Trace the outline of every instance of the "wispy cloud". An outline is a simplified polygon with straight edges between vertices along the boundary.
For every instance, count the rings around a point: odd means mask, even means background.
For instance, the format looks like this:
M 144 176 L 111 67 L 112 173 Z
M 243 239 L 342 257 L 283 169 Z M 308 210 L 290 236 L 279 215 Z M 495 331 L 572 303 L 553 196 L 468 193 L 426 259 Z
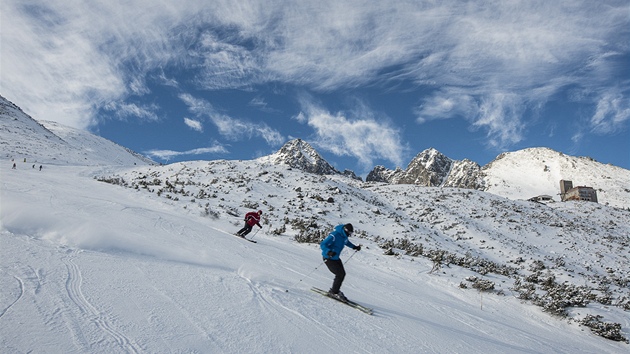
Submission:
M 194 130 L 199 132 L 203 132 L 203 126 L 201 122 L 188 118 L 184 118 L 184 123 L 189 127 Z
M 402 81 L 411 81 L 430 95 L 419 97 L 418 122 L 434 119 L 433 112 L 443 119 L 458 117 L 465 119 L 475 128 L 486 130 L 493 146 L 509 145 L 520 140 L 529 123 L 521 113 L 539 106 L 567 87 L 576 87 L 589 92 L 598 92 L 601 98 L 596 101 L 580 102 L 599 106 L 593 110 L 592 122 L 599 133 L 627 127 L 629 81 L 627 77 L 610 90 L 610 81 L 618 77 L 621 69 L 611 70 L 616 56 L 628 57 L 629 18 L 630 4 L 623 1 L 590 1 L 586 0 L 441 2 L 429 1 L 399 2 L 314 0 L 297 2 L 269 1 L 262 5 L 257 1 L 202 1 L 180 6 L 171 1 L 91 2 L 52 0 L 35 4 L 18 0 L 5 0 L 2 13 L 3 30 L 2 37 L 3 95 L 16 101 L 37 118 L 53 120 L 79 127 L 86 127 L 96 119 L 98 110 L 110 102 L 148 94 L 147 74 L 174 67 L 200 88 L 211 90 L 230 88 L 249 89 L 256 85 L 273 82 L 323 92 L 369 85 L 388 85 Z M 259 134 L 270 141 L 278 139 L 272 128 L 254 130 L 249 124 L 214 110 L 210 118 L 225 137 Z M 171 86 L 184 84 L 168 80 Z
M 223 154 L 228 153 L 228 150 L 222 145 L 217 144 L 210 147 L 202 148 L 198 148 L 185 151 L 161 150 L 158 149 L 145 151 L 144 153 L 150 157 L 168 161 L 173 158 L 180 156 L 191 156 L 209 154 Z
M 282 134 L 276 130 L 263 123 L 264 124 L 257 124 L 259 125 L 255 128 L 255 132 L 266 141 L 268 145 L 274 146 L 278 146 L 286 142 L 286 138 Z
M 366 106 L 359 103 L 357 107 L 348 112 L 342 112 L 332 113 L 320 107 L 315 103 L 306 99 L 302 99 L 302 112 L 295 119 L 313 128 L 316 134 L 314 144 L 319 148 L 340 156 L 351 156 L 357 159 L 364 168 L 372 168 L 374 159 L 384 159 L 400 166 L 407 149 L 400 141 L 400 132 L 388 123 L 387 117 L 379 117 Z
M 254 107 L 264 112 L 277 112 L 279 111 L 275 109 L 270 107 L 267 103 L 262 97 L 257 97 L 253 99 L 248 103 L 249 106 Z
M 535 2 L 469 3 L 468 13 L 457 13 L 459 20 L 445 23 L 448 35 L 437 38 L 428 45 L 437 44 L 436 40 L 447 40 L 440 45 L 446 47 L 443 55 L 438 55 L 439 50 L 431 50 L 432 54 L 419 62 L 415 69 L 410 69 L 405 73 L 416 76 L 421 83 L 432 83 L 442 87 L 431 96 L 422 98 L 423 103 L 417 110 L 419 124 L 432 119 L 458 117 L 468 120 L 472 127 L 486 130 L 488 137 L 488 145 L 498 148 L 507 148 L 524 139 L 524 133 L 533 121 L 525 118 L 524 112 L 537 109 L 566 87 L 580 87 L 586 91 L 609 90 L 611 72 L 601 68 L 612 65 L 606 46 L 623 47 L 621 38 L 628 38 L 628 29 L 624 30 L 625 34 L 615 34 L 615 28 L 629 21 L 620 14 L 629 10 L 627 5 L 610 6 L 599 3 L 578 2 L 573 4 L 562 2 L 547 3 Z M 619 97 L 621 101 L 614 111 L 621 112 L 628 107 L 627 90 Z M 600 27 L 594 24 L 594 17 L 599 17 L 603 22 L 612 21 L 611 26 Z M 590 100 L 586 95 L 581 102 L 586 103 Z M 592 120 L 596 122 L 601 115 L 596 114 Z M 605 107 L 611 106 L 604 102 Z
M 283 135 L 263 122 L 254 122 L 233 118 L 225 114 L 220 112 L 209 102 L 205 100 L 196 98 L 189 94 L 180 94 L 180 99 L 187 105 L 190 112 L 200 117 L 208 118 L 216 127 L 220 135 L 227 139 L 234 141 L 255 136 L 258 136 L 266 140 L 269 145 L 276 146 L 284 143 Z
M 137 118 L 142 121 L 157 121 L 159 118 L 156 112 L 159 110 L 159 106 L 155 104 L 147 105 L 142 104 L 140 105 L 134 103 L 114 102 L 110 102 L 102 108 L 106 111 L 114 112 L 113 113 L 117 118 L 121 119 L 126 120 L 130 118 Z
M 2 39 L 3 93 L 16 98 L 25 109 L 39 119 L 53 120 L 72 126 L 83 128 L 91 124 L 96 117 L 99 109 L 108 102 L 117 101 L 128 92 L 143 92 L 141 81 L 125 75 L 123 61 L 128 43 L 121 43 L 115 54 L 107 50 L 107 43 L 118 43 L 114 34 L 127 36 L 124 29 L 115 30 L 118 25 L 125 27 L 126 23 L 111 20 L 122 13 L 116 13 L 114 6 L 97 6 L 53 0 L 39 3 L 16 1 L 3 2 L 2 19 L 3 24 Z
M 220 135 L 231 140 L 237 140 L 243 137 L 251 134 L 252 130 L 251 126 L 237 119 L 234 119 L 227 115 L 218 112 L 211 103 L 205 100 L 196 98 L 189 94 L 180 94 L 180 99 L 187 105 L 190 112 L 197 115 L 199 117 L 209 118 L 212 123 L 216 126 Z
M 595 112 L 589 124 L 596 133 L 603 134 L 614 132 L 620 130 L 630 119 L 630 98 L 626 97 L 619 93 L 606 92 L 599 99 L 597 103 Z
M 502 149 L 523 140 L 525 125 L 523 121 L 523 112 L 527 105 L 523 98 L 514 93 L 497 91 L 491 94 L 487 94 L 476 98 L 466 94 L 462 90 L 448 89 L 436 93 L 432 96 L 425 99 L 425 104 L 417 108 L 417 122 L 422 124 L 435 119 L 462 118 L 470 122 L 471 128 L 484 130 L 487 136 L 486 145 L 493 148 Z

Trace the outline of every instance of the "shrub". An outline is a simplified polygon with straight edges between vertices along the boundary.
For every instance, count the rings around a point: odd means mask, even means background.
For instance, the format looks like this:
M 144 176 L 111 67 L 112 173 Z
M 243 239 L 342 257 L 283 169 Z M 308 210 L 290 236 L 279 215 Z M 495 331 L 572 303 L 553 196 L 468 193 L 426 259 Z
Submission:
M 472 280 L 472 288 L 477 289 L 480 291 L 484 291 L 489 292 L 493 290 L 494 290 L 495 284 L 495 283 L 489 280 L 485 279 L 478 279 L 475 277 L 473 282 Z
M 328 231 L 322 231 L 318 229 L 308 228 L 310 229 L 304 229 L 299 232 L 299 234 L 294 237 L 294 240 L 299 243 L 320 243 L 328 235 Z
M 628 343 L 628 341 L 621 333 L 621 325 L 618 323 L 610 323 L 602 322 L 601 320 L 603 317 L 599 315 L 594 316 L 592 315 L 587 315 L 580 323 L 585 326 L 591 329 L 592 332 L 598 335 L 611 340 L 618 341 L 623 341 Z

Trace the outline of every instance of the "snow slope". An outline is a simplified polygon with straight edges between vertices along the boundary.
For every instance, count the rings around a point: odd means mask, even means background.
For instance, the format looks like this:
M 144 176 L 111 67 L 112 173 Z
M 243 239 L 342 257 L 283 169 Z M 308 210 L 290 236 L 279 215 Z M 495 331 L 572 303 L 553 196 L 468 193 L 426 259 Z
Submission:
M 85 131 L 65 126 L 55 122 L 45 121 L 40 122 L 27 115 L 18 107 L 0 95 L 0 144 L 2 148 L 1 159 L 13 160 L 23 168 L 32 168 L 32 165 L 65 165 L 69 164 L 82 165 L 138 165 L 155 164 L 151 160 L 132 151 L 108 140 Z
M 265 228 L 256 234 L 257 245 L 229 235 L 241 226 L 240 218 L 224 211 L 246 212 L 248 208 L 232 205 L 228 195 L 240 200 L 243 191 L 225 183 L 212 186 L 222 196 L 198 202 L 171 197 L 96 181 L 92 176 L 132 175 L 140 172 L 112 167 L 53 166 L 41 172 L 31 169 L 11 170 L 2 162 L 1 201 L 1 241 L 0 352 L 65 352 L 96 353 L 186 352 L 207 353 L 263 352 L 286 353 L 351 352 L 388 353 L 465 353 L 474 352 L 497 353 L 626 353 L 629 345 L 599 337 L 580 326 L 552 316 L 512 296 L 488 294 L 457 286 L 473 272 L 455 266 L 429 274 L 434 263 L 423 257 L 389 257 L 369 238 L 354 238 L 368 247 L 354 255 L 348 249 L 343 256 L 348 274 L 343 289 L 349 297 L 376 310 L 372 317 L 309 291 L 310 286 L 327 288 L 333 278 L 322 264 L 317 245 L 294 242 L 289 234 L 274 236 L 270 231 L 276 221 L 266 220 Z M 202 179 L 211 184 L 212 177 L 221 178 L 221 165 L 236 174 L 259 173 L 249 166 L 227 161 L 214 163 Z M 276 198 L 294 202 L 293 190 L 274 198 L 273 172 L 260 177 L 270 177 L 266 185 L 245 183 L 272 202 Z M 144 172 L 179 174 L 195 166 L 146 167 Z M 627 316 L 611 307 L 608 318 L 622 323 L 626 336 L 629 325 Z M 355 209 L 362 205 L 348 193 L 335 196 L 345 200 Z M 193 206 L 208 202 L 216 213 L 205 214 Z M 350 215 L 339 215 L 330 219 L 350 221 Z M 309 175 L 296 182 L 308 187 Z M 500 284 L 503 278 L 488 275 Z M 358 221 L 357 229 L 368 229 Z M 326 182 L 344 186 L 334 179 Z M 393 230 L 387 224 L 379 230 Z M 266 204 L 265 211 L 275 209 Z

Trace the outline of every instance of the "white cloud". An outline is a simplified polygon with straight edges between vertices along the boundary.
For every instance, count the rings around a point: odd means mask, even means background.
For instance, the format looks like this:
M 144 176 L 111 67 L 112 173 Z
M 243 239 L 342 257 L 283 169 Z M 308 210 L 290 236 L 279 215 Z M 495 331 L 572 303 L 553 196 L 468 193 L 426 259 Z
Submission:
M 188 118 L 185 117 L 184 119 L 184 123 L 189 127 L 194 130 L 199 132 L 203 132 L 203 127 L 201 122 Z
M 245 88 L 256 82 L 259 70 L 261 69 L 258 60 L 252 52 L 243 46 L 224 42 L 225 38 L 218 38 L 215 34 L 206 32 L 199 37 L 197 47 L 190 53 L 201 61 L 200 66 L 203 68 L 195 80 L 200 85 L 207 89 Z
M 118 17 L 111 13 L 112 7 L 52 0 L 44 3 L 35 3 L 10 0 L 3 2 L 2 17 L 2 47 L 3 94 L 12 99 L 37 119 L 54 120 L 70 126 L 84 128 L 91 124 L 95 118 L 99 107 L 105 102 L 116 101 L 130 91 L 142 91 L 138 85 L 143 80 L 128 80 L 121 71 L 121 58 L 116 58 L 104 50 L 108 41 L 113 44 L 117 41 L 112 37 L 115 33 L 124 34 L 123 30 L 115 30 L 117 26 L 126 24 L 111 20 Z
M 494 145 L 518 141 L 527 122 L 520 114 L 529 107 L 540 105 L 564 87 L 580 87 L 591 92 L 598 92 L 621 72 L 609 69 L 613 52 L 628 56 L 627 44 L 630 4 L 622 1 L 590 1 L 586 0 L 441 2 L 430 1 L 398 2 L 317 0 L 295 2 L 269 1 L 262 5 L 257 1 L 202 1 L 181 5 L 173 1 L 145 0 L 130 2 L 55 0 L 36 3 L 17 0 L 4 0 L 2 12 L 2 93 L 36 118 L 52 120 L 76 127 L 85 127 L 93 123 L 99 109 L 108 102 L 125 100 L 131 95 L 147 95 L 149 91 L 146 81 L 148 73 L 175 67 L 204 89 L 250 88 L 257 84 L 274 82 L 325 91 L 411 80 L 420 86 L 447 94 L 443 99 L 430 98 L 424 101 L 421 120 L 434 118 L 428 116 L 435 111 L 442 119 L 461 115 L 475 127 L 486 129 Z M 593 119 L 600 132 L 628 123 L 622 102 L 627 101 L 628 90 L 620 91 L 621 108 L 615 108 L 615 101 L 604 97 Z M 246 123 L 215 112 L 211 118 L 225 136 L 266 135 L 263 131 L 252 130 Z M 473 97 L 483 112 L 468 111 L 471 101 L 460 97 Z M 506 129 L 498 125 L 498 112 L 508 113 L 501 119 Z M 460 99 L 447 96 L 454 91 Z M 169 80 L 170 85 L 184 84 Z
M 473 127 L 486 129 L 488 138 L 487 142 L 490 146 L 501 149 L 519 142 L 523 139 L 523 133 L 524 125 L 521 120 L 523 107 L 522 99 L 513 94 L 496 94 L 485 98 L 481 103 L 477 112 L 478 116 L 473 118 Z
M 621 129 L 630 118 L 630 99 L 618 93 L 607 92 L 601 96 L 597 103 L 595 113 L 591 119 L 590 124 L 593 130 L 597 133 L 603 134 L 615 132 Z
M 213 105 L 205 100 L 196 98 L 189 94 L 180 94 L 180 99 L 187 105 L 190 112 L 195 114 L 200 117 L 206 117 L 210 119 L 213 124 L 217 127 L 219 134 L 226 138 L 233 140 L 237 140 L 247 135 L 251 134 L 252 130 L 251 126 L 237 119 L 234 119 L 227 115 L 221 113 L 216 110 Z
M 156 121 L 159 119 L 156 111 L 160 110 L 158 106 L 154 104 L 150 105 L 140 105 L 133 103 L 110 102 L 102 108 L 108 111 L 112 111 L 119 118 L 125 120 L 131 117 L 135 117 L 141 120 L 146 121 Z
M 189 111 L 200 117 L 207 117 L 217 127 L 219 134 L 225 138 L 232 140 L 238 140 L 257 136 L 266 140 L 268 144 L 276 146 L 282 144 L 285 139 L 280 133 L 263 122 L 252 122 L 234 118 L 220 112 L 210 103 L 205 100 L 196 98 L 189 94 L 180 94 L 180 98 L 188 107 Z
M 372 168 L 374 159 L 384 159 L 401 166 L 403 156 L 408 148 L 400 143 L 400 132 L 389 124 L 383 119 L 377 120 L 374 113 L 370 111 L 368 107 L 360 105 L 350 112 L 346 113 L 340 112 L 333 114 L 303 99 L 302 104 L 303 111 L 298 117 L 298 121 L 306 123 L 315 130 L 316 138 L 314 143 L 319 148 L 340 156 L 353 156 L 366 168 Z
M 522 141 L 524 137 L 524 130 L 527 126 L 522 117 L 527 105 L 520 96 L 510 93 L 497 91 L 491 94 L 489 93 L 478 98 L 467 95 L 457 89 L 445 90 L 425 99 L 425 103 L 416 110 L 417 117 L 416 121 L 421 124 L 437 119 L 444 119 L 456 117 L 463 118 L 470 122 L 472 128 L 485 130 L 487 136 L 486 145 L 500 150 Z
M 276 130 L 270 127 L 266 124 L 263 123 L 258 125 L 255 130 L 259 136 L 263 138 L 269 145 L 274 146 L 278 146 L 286 142 L 285 137 Z
M 228 153 L 228 150 L 224 146 L 217 144 L 213 146 L 204 148 L 198 148 L 185 151 L 161 150 L 150 150 L 143 152 L 147 155 L 151 157 L 156 158 L 167 161 L 175 157 L 182 156 L 198 155 L 209 154 L 221 154 Z
M 189 94 L 184 93 L 179 95 L 179 97 L 188 107 L 189 111 L 195 114 L 200 115 L 206 112 L 210 112 L 215 111 L 214 107 L 208 102 L 204 100 L 195 98 L 195 97 Z
M 420 124 L 437 119 L 445 119 L 455 117 L 466 117 L 472 112 L 478 112 L 479 108 L 473 97 L 467 95 L 461 92 L 456 92 L 456 90 L 451 90 L 447 91 L 437 92 L 435 94 L 424 99 L 424 103 L 416 109 L 416 121 Z
M 270 107 L 264 99 L 265 98 L 259 97 L 255 97 L 255 98 L 251 100 L 248 104 L 249 106 L 254 107 L 264 112 L 277 112 L 279 111 L 275 109 Z
M 181 87 L 180 86 L 179 82 L 174 78 L 168 78 L 162 70 L 156 77 L 157 79 L 162 85 L 177 88 Z

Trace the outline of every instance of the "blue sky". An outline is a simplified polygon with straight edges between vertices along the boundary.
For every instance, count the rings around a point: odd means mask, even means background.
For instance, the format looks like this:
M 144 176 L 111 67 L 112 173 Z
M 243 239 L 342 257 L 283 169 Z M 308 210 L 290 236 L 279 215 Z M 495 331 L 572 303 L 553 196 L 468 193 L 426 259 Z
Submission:
M 1 94 L 36 119 L 54 121 L 93 132 L 163 163 L 186 160 L 249 159 L 275 152 L 287 141 L 298 137 L 312 144 L 332 165 L 364 175 L 377 165 L 405 167 L 417 153 L 432 147 L 453 159 L 470 159 L 484 166 L 502 152 L 544 146 L 571 155 L 586 156 L 630 170 L 630 3 L 626 1 L 391 1 L 197 1 L 184 5 L 177 1 L 97 1 L 55 0 L 39 1 L 5 0 L 2 5 Z

